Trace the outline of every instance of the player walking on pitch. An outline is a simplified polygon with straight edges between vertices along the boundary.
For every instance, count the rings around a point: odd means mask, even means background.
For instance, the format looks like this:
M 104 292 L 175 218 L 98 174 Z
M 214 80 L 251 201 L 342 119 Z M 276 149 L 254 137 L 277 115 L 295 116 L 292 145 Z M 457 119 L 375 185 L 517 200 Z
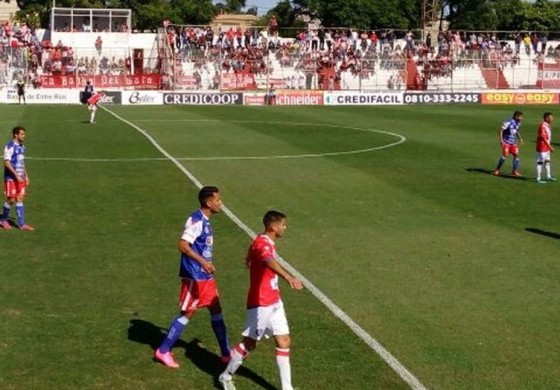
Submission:
M 519 148 L 517 142 L 519 139 L 519 144 L 523 146 L 523 140 L 520 131 L 523 114 L 521 111 L 515 111 L 512 117 L 504 122 L 498 132 L 502 153 L 497 165 L 493 173 L 496 176 L 500 175 L 500 171 L 507 157 L 511 154 L 513 158 L 513 166 L 512 175 L 516 177 L 520 177 L 519 168 Z
M 543 121 L 539 124 L 536 145 L 536 179 L 538 183 L 547 183 L 547 181 L 557 181 L 551 174 L 551 152 L 555 152 L 551 142 L 552 130 L 551 126 L 554 119 L 553 114 L 549 112 L 545 112 L 543 116 Z M 541 180 L 543 165 L 545 169 L 546 180 Z
M 288 323 L 280 295 L 278 284 L 278 275 L 285 279 L 293 289 L 299 290 L 303 288 L 302 282 L 291 275 L 279 264 L 275 243 L 276 239 L 283 236 L 286 229 L 286 217 L 283 213 L 276 211 L 268 211 L 263 218 L 265 232 L 255 238 L 251 245 L 246 259 L 250 274 L 250 283 L 247 301 L 247 317 L 242 341 L 236 345 L 232 352 L 231 359 L 225 370 L 218 378 L 224 390 L 236 390 L 231 376 L 237 371 L 251 350 L 256 348 L 257 343 L 263 336 L 267 337 L 273 336 L 276 344 L 276 358 L 283 390 L 293 390 L 291 382 L 290 349 L 291 341 Z
M 178 245 L 181 253 L 180 270 L 179 275 L 182 279 L 180 296 L 180 313 L 173 319 L 165 339 L 154 354 L 156 360 L 171 368 L 179 368 L 178 364 L 170 351 L 191 319 L 199 308 L 207 307 L 211 315 L 211 325 L 219 344 L 223 363 L 229 361 L 230 355 L 230 347 L 216 283 L 214 276 L 215 269 L 212 256 L 213 246 L 213 233 L 209 218 L 220 211 L 222 202 L 218 188 L 207 186 L 199 191 L 198 198 L 200 205 L 200 209 L 191 214 L 186 222 L 184 231 Z

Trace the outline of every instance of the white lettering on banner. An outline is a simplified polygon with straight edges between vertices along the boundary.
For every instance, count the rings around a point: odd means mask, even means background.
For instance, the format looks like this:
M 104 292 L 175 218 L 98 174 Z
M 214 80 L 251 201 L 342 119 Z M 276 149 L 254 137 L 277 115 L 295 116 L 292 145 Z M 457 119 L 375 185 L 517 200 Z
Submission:
M 79 97 L 79 90 L 52 89 L 46 90 L 36 90 L 32 89 L 26 91 L 25 95 L 26 99 L 26 103 L 53 104 L 80 104 Z M 16 89 L 7 88 L 0 96 L 0 102 L 9 103 L 18 102 L 18 97 Z
M 114 104 L 115 95 L 114 97 L 114 95 L 108 96 L 110 95 L 103 95 L 101 99 L 101 103 L 108 104 Z
M 163 104 L 163 96 L 162 92 L 156 91 L 123 91 L 123 98 L 122 100 L 123 104 L 140 105 L 154 105 Z
M 242 93 L 221 94 L 217 93 L 213 94 L 180 93 L 179 93 L 164 93 L 164 104 L 210 104 L 214 105 L 221 104 L 242 104 Z
M 366 93 L 360 93 L 337 92 L 333 93 L 325 93 L 325 104 L 330 105 L 397 105 L 404 104 L 403 93 L 380 93 L 376 94 Z
M 278 95 L 276 104 L 281 105 L 317 105 L 321 104 L 322 98 L 318 96 L 314 95 L 305 96 L 303 95 Z

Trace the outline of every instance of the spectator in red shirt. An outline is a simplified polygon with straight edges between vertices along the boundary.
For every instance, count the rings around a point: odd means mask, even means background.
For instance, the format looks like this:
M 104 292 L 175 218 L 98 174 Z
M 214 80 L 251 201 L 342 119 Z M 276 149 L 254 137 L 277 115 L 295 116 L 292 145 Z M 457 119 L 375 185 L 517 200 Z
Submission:
M 101 36 L 98 36 L 95 42 L 95 48 L 97 51 L 99 56 L 100 55 L 101 55 L 102 48 L 102 44 L 103 42 Z

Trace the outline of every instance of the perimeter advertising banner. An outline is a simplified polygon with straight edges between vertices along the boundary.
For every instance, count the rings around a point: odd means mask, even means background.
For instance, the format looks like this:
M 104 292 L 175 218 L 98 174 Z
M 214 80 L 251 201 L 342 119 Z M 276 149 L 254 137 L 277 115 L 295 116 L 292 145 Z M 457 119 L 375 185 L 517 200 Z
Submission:
M 372 93 L 350 92 L 344 92 L 325 92 L 324 105 L 400 105 L 404 104 L 404 93 Z
M 244 93 L 244 105 L 264 105 L 265 103 L 266 98 L 267 94 L 265 93 L 260 93 L 256 92 L 254 93 Z
M 323 91 L 305 90 L 278 90 L 276 93 L 276 105 L 324 105 L 324 95 Z
M 239 105 L 243 104 L 243 93 L 237 93 L 181 93 L 163 92 L 163 103 L 167 105 Z
M 558 93 L 548 92 L 492 92 L 488 93 L 482 93 L 482 104 L 491 105 L 535 105 L 560 104 L 560 98 Z
M 46 90 L 38 89 L 29 89 L 25 91 L 26 103 L 30 104 L 81 104 L 79 97 L 79 90 L 59 89 L 50 89 Z M 18 99 L 17 90 L 12 88 L 8 88 L 3 90 L 0 89 L 0 103 L 17 103 Z
M 481 93 L 465 92 L 452 93 L 440 92 L 419 92 L 415 93 L 404 93 L 404 103 L 407 104 L 481 104 Z
M 122 91 L 122 105 L 163 105 L 163 96 L 162 92 L 156 91 Z

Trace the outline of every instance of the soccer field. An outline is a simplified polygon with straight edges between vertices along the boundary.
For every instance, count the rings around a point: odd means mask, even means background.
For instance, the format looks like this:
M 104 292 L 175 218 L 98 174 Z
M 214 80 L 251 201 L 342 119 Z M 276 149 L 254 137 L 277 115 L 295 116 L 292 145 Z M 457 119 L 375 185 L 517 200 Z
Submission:
M 236 223 L 224 213 L 214 216 L 216 273 L 230 339 L 237 342 L 245 317 L 245 302 L 248 280 L 244 259 L 250 237 L 238 224 L 259 233 L 263 212 L 272 208 L 288 214 L 288 230 L 277 246 L 282 257 L 318 289 L 296 292 L 280 282 L 292 334 L 292 375 L 297 389 L 509 389 L 560 389 L 560 284 L 560 220 L 559 183 L 537 184 L 534 179 L 534 143 L 537 123 L 551 106 L 524 106 L 523 146 L 521 150 L 521 180 L 508 177 L 512 160 L 507 161 L 501 178 L 490 175 L 500 154 L 497 136 L 498 126 L 517 106 L 282 107 L 112 106 L 98 112 L 96 125 L 88 125 L 86 108 L 77 106 L 1 106 L 0 134 L 6 143 L 15 124 L 27 127 L 27 165 L 31 180 L 27 198 L 27 219 L 36 232 L 0 231 L 0 389 L 213 389 L 223 368 L 207 312 L 202 311 L 190 322 L 174 352 L 182 368 L 174 371 L 152 361 L 152 351 L 160 342 L 177 307 L 179 254 L 176 247 L 185 219 L 197 207 L 195 182 L 219 187 L 226 206 L 240 220 Z M 272 342 L 263 342 L 240 369 L 236 382 L 238 389 L 276 389 L 280 387 Z M 315 295 L 322 293 L 396 359 L 396 370 L 319 300 Z M 552 155 L 552 170 L 560 178 L 560 159 Z M 413 381 L 406 382 L 399 367 L 410 371 Z

